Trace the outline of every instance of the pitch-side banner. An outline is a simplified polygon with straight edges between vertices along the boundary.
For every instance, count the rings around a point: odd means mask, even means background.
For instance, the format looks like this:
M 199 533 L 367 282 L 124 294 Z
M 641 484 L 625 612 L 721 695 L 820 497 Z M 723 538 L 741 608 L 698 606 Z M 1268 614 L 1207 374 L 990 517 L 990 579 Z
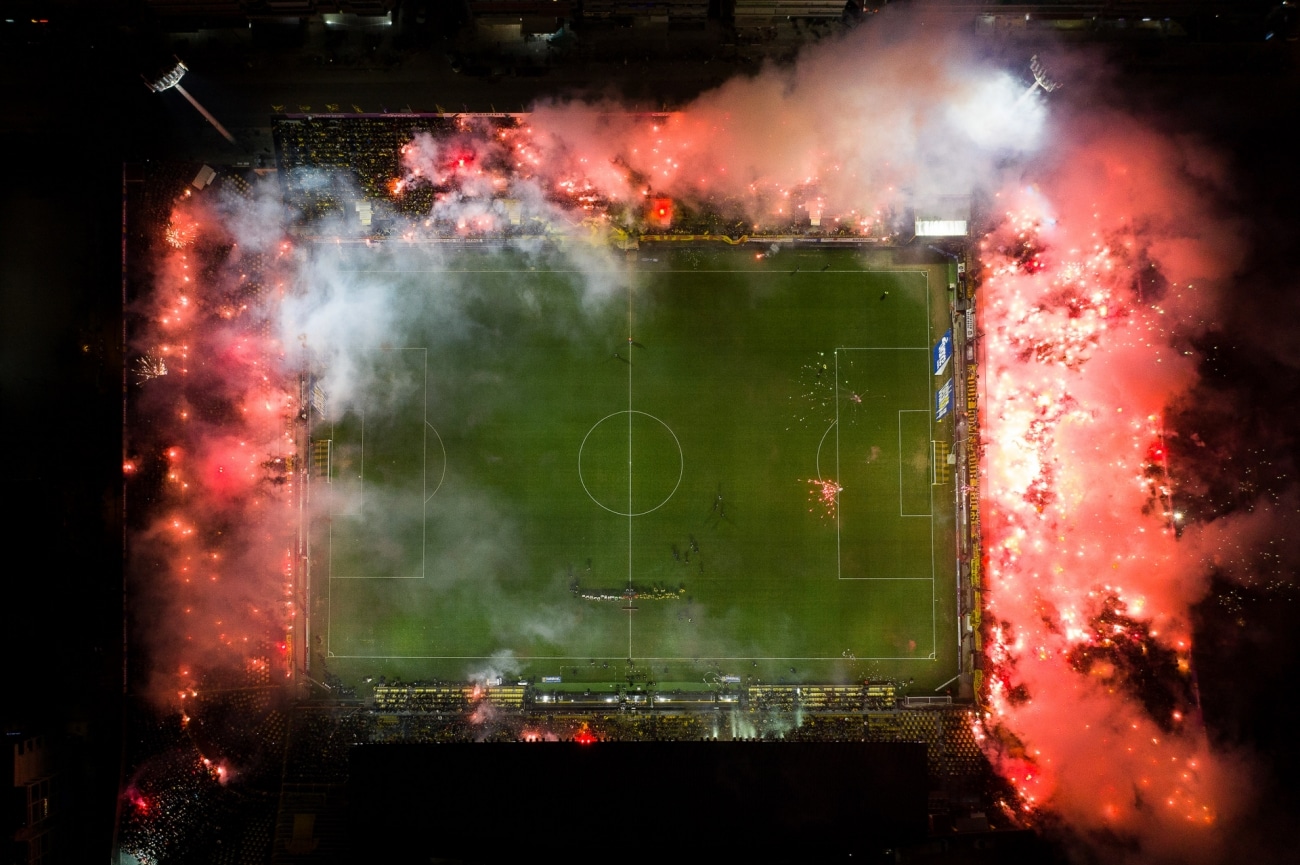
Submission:
M 952 329 L 950 328 L 933 348 L 934 376 L 942 375 L 946 370 L 951 360 L 952 354 Z
M 952 400 L 953 382 L 951 376 L 935 394 L 936 412 L 936 420 L 942 420 L 949 412 Z

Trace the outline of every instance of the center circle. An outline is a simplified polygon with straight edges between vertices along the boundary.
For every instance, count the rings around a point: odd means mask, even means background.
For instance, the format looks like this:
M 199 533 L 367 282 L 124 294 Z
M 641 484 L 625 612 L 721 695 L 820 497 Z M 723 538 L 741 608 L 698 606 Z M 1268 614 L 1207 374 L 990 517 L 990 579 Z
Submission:
M 633 517 L 648 514 L 663 506 L 675 494 L 684 473 L 684 457 L 676 434 L 658 417 L 641 411 L 625 410 L 608 415 L 595 423 L 584 437 L 579 450 L 579 478 L 584 490 L 596 505 L 616 515 Z

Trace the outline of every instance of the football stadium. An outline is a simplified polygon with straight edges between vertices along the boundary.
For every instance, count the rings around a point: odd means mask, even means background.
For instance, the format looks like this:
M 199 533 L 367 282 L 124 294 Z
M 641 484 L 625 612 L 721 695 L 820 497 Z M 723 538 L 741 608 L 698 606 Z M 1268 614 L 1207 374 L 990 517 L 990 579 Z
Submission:
M 52 161 L 77 170 L 21 175 L 7 199 L 20 311 L 15 367 L 34 408 L 12 452 L 75 454 L 20 466 L 36 497 L 15 526 L 45 525 L 74 555 L 14 608 L 20 694 L 34 681 L 74 712 L 63 729 L 11 728 L 19 827 L 12 838 L 30 861 L 64 858 L 92 788 L 116 791 L 111 860 L 122 863 L 662 861 L 1216 861 L 1284 849 L 1280 768 L 1253 766 L 1232 734 L 1258 713 L 1240 669 L 1279 670 L 1258 634 L 1283 633 L 1290 432 L 1257 386 L 1277 370 L 1271 246 L 1254 235 L 1289 224 L 1269 202 L 1283 154 L 1240 82 L 1271 106 L 1294 15 L 1083 16 L 1058 10 L 829 2 L 294 2 L 169 2 L 166 27 L 134 16 L 108 39 L 43 16 L 9 22 L 16 64 L 39 88 L 17 104 L 51 112 Z M 84 130 L 121 145 L 121 323 L 71 255 L 104 261 L 102 225 L 118 226 L 117 199 L 82 212 L 81 186 L 117 158 Z M 120 372 L 122 499 L 62 484 L 105 445 L 76 431 L 115 423 Z M 97 98 L 70 112 L 67 93 L 94 92 L 128 66 L 133 99 Z M 124 552 L 121 588 L 94 556 L 115 556 L 119 514 Z M 120 762 L 77 763 L 121 732 Z M 59 714 L 30 695 L 18 708 L 36 722 Z
M 431 743 L 726 742 L 731 749 L 784 740 L 774 773 L 808 758 L 796 742 L 879 750 L 823 755 L 825 765 L 869 763 L 847 805 L 870 803 L 881 839 L 924 837 L 926 816 L 952 822 L 996 788 L 976 740 L 975 697 L 980 686 L 976 429 L 975 286 L 966 280 L 969 199 L 839 220 L 808 205 L 760 227 L 723 201 L 707 207 L 648 192 L 635 209 L 573 184 L 529 201 L 481 144 L 527 133 L 527 115 L 277 116 L 275 170 L 214 172 L 193 166 L 152 166 L 128 185 L 129 232 L 162 252 L 151 273 L 175 274 L 175 291 L 139 292 L 161 324 L 139 326 L 130 424 L 136 450 L 160 449 L 163 463 L 128 467 L 156 484 L 161 527 L 136 544 L 183 581 L 163 630 L 182 622 L 181 717 L 137 732 L 144 754 L 172 753 L 198 767 L 187 785 L 142 755 L 129 791 L 123 846 L 164 861 L 195 849 L 191 801 L 249 824 L 247 850 L 334 856 L 348 852 L 343 801 L 368 802 L 367 820 L 392 827 L 427 799 L 403 794 L 411 775 L 443 770 L 469 791 L 485 760 L 518 763 L 517 752 L 402 751 Z M 223 563 L 277 574 L 274 608 L 189 579 L 196 569 L 220 582 Z M 274 810 L 229 794 L 219 753 L 248 755 L 243 781 L 279 792 Z M 451 173 L 412 181 L 411 148 L 437 151 Z M 598 771 L 654 770 L 650 749 Z M 494 193 L 468 196 L 467 165 Z M 753 819 L 752 800 L 734 803 L 742 825 Z M 695 768 L 740 751 L 692 757 Z M 238 714 L 240 725 L 202 723 Z M 629 123 L 668 124 L 655 114 Z
M 302 233 L 316 265 L 401 302 L 401 316 L 344 360 L 355 380 L 338 381 L 331 345 L 305 345 L 303 385 L 311 391 L 302 585 L 308 603 L 303 664 L 345 680 L 453 681 L 471 676 L 489 687 L 526 687 L 537 699 L 562 701 L 597 690 L 606 701 L 664 701 L 705 686 L 729 700 L 749 686 L 841 685 L 869 680 L 898 683 L 914 696 L 952 695 L 963 671 L 958 623 L 959 570 L 952 356 L 960 258 L 951 252 L 821 231 L 810 223 L 739 237 L 709 234 L 707 215 L 680 213 L 672 199 L 653 197 L 630 230 L 558 232 L 553 221 L 521 218 L 515 200 L 500 203 L 506 218 L 468 243 L 463 232 L 417 237 L 352 204 L 382 237 L 341 244 L 327 215 L 349 209 L 337 182 L 319 179 L 360 162 L 382 167 L 371 183 L 400 209 L 429 210 L 428 196 L 401 197 L 400 163 L 409 141 L 483 127 L 506 135 L 527 125 L 523 117 L 423 118 L 283 117 L 278 122 L 282 185 L 313 217 Z M 370 142 L 366 160 L 337 149 L 348 140 Z

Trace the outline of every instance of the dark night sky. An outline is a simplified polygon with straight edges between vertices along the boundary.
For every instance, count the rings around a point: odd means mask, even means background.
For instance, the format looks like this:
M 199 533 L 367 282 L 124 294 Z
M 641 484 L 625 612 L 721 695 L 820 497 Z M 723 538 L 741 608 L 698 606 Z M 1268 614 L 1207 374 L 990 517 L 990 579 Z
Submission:
M 83 719 L 92 721 L 86 777 L 92 827 L 111 828 L 121 673 L 121 436 L 120 199 L 122 161 L 146 155 L 178 130 L 153 124 L 184 122 L 158 112 L 137 75 L 156 47 L 106 17 L 128 4 L 86 3 L 105 18 L 59 16 L 57 6 L 46 31 L 8 27 L 0 41 L 0 123 L 8 165 L 0 181 L 0 378 L 4 422 L 1 426 L 11 497 L 3 525 L 10 552 L 4 602 L 5 723 L 37 728 Z M 1294 346 L 1300 309 L 1296 255 L 1300 242 L 1300 171 L 1292 125 L 1300 98 L 1297 43 L 1290 43 L 1277 62 L 1257 62 L 1262 52 L 1206 52 L 1207 61 L 1169 69 L 1142 63 L 1119 72 L 1129 99 L 1173 131 L 1201 136 L 1227 154 L 1238 184 L 1229 208 L 1248 224 L 1251 245 L 1221 330 L 1206 337 L 1203 390 L 1178 416 L 1212 430 L 1236 458 L 1230 463 L 1185 460 L 1215 494 L 1202 513 L 1222 514 L 1273 498 L 1295 507 L 1300 454 L 1300 377 Z M 1254 831 L 1284 833 L 1286 815 L 1300 813 L 1293 779 L 1300 774 L 1295 690 L 1300 681 L 1295 537 L 1273 567 L 1278 578 L 1234 589 L 1224 583 L 1199 607 L 1196 662 L 1205 715 L 1213 738 L 1257 755 L 1265 798 Z M 1247 471 L 1260 480 L 1244 492 L 1237 481 Z

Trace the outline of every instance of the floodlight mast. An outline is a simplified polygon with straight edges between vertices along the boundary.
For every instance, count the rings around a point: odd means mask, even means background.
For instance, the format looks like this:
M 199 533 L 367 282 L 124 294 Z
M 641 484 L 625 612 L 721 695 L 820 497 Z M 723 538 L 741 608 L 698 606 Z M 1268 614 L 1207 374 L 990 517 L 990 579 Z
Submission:
M 236 140 L 222 124 L 187 91 L 180 85 L 180 81 L 188 70 L 184 63 L 177 59 L 175 66 L 163 75 L 151 81 L 146 78 L 146 84 L 152 92 L 160 92 L 170 89 L 175 89 L 228 141 L 232 144 L 236 144 Z
M 1060 83 L 1049 78 L 1046 73 L 1037 55 L 1032 55 L 1030 63 L 1030 70 L 1034 78 L 1034 83 L 1029 87 L 1018 101 L 1023 101 L 1029 98 L 1039 87 L 1045 92 L 1049 93 L 1060 87 Z
M 1052 92 L 1060 86 L 1060 83 L 1048 78 L 1037 55 L 1032 55 L 1030 64 L 1031 72 L 1035 79 L 1035 85 L 1041 87 L 1047 92 Z

